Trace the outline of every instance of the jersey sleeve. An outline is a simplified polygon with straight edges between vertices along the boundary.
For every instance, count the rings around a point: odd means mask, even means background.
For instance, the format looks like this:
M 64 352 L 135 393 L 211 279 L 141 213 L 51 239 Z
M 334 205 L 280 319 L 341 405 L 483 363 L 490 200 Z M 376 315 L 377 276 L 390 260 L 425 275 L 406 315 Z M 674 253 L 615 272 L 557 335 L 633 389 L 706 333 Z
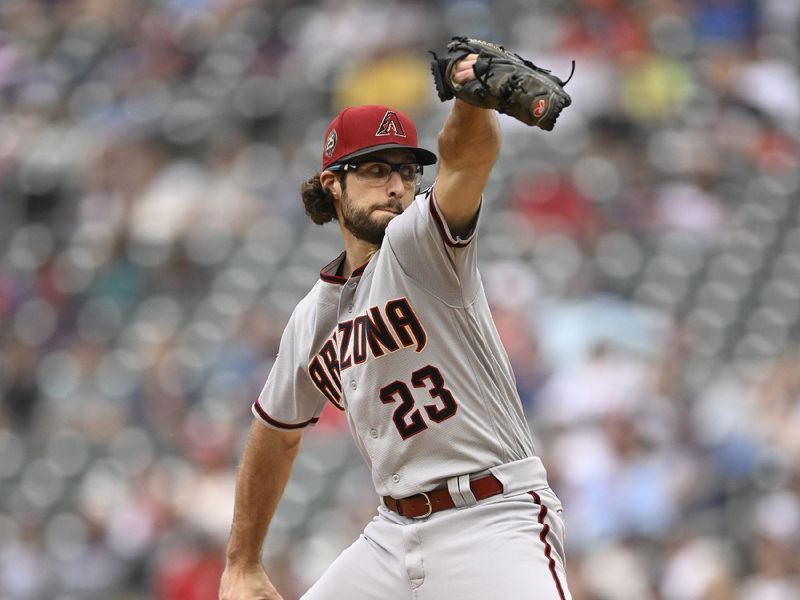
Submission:
M 253 415 L 270 427 L 284 430 L 301 429 L 316 423 L 325 405 L 326 397 L 313 385 L 307 369 L 308 365 L 309 349 L 304 341 L 312 338 L 302 331 L 301 320 L 294 311 L 282 335 L 277 356 L 264 386 L 257 400 L 252 406 Z
M 433 295 L 453 306 L 463 306 L 471 303 L 480 288 L 480 278 L 477 267 L 475 238 L 480 218 L 479 212 L 469 232 L 462 236 L 455 236 L 450 230 L 438 206 L 433 186 L 417 196 L 411 206 L 392 221 L 387 229 L 385 242 L 404 273 Z

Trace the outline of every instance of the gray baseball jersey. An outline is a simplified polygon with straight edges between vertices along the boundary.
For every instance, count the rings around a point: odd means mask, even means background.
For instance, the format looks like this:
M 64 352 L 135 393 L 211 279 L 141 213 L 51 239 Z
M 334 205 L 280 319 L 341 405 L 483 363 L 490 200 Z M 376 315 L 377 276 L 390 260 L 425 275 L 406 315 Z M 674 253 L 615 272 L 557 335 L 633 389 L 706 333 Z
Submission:
M 490 314 L 476 262 L 475 227 L 467 238 L 455 238 L 446 226 L 431 189 L 417 196 L 409 208 L 389 222 L 381 249 L 348 279 L 335 275 L 344 257 L 340 256 L 322 270 L 319 281 L 295 309 L 284 332 L 277 357 L 264 388 L 253 407 L 254 414 L 272 428 L 298 429 L 316 422 L 327 402 L 345 411 L 353 437 L 369 467 L 377 494 L 400 498 L 432 489 L 451 477 L 478 472 L 534 456 L 531 437 L 516 390 L 514 376 Z

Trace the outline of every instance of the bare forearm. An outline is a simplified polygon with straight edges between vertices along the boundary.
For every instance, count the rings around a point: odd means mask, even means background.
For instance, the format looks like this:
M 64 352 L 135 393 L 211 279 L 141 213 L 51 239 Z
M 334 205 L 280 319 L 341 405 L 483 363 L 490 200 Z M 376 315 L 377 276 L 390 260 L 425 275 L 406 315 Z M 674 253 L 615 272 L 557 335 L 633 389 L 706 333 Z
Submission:
M 478 210 L 482 193 L 499 152 L 500 142 L 499 125 L 494 111 L 476 108 L 457 99 L 439 135 L 439 151 L 440 163 L 435 186 L 435 192 L 439 207 L 451 231 L 458 235 L 466 232 L 473 222 Z
M 494 111 L 478 108 L 456 99 L 439 136 L 439 154 L 442 166 L 455 171 L 461 171 L 482 168 L 488 172 L 498 156 L 500 145 L 500 131 L 497 117 Z
M 296 432 L 278 432 L 253 421 L 241 462 L 237 483 L 232 527 L 227 549 L 227 561 L 229 565 L 248 566 L 260 565 L 261 549 L 268 527 L 291 473 L 291 468 L 300 444 L 301 434 Z

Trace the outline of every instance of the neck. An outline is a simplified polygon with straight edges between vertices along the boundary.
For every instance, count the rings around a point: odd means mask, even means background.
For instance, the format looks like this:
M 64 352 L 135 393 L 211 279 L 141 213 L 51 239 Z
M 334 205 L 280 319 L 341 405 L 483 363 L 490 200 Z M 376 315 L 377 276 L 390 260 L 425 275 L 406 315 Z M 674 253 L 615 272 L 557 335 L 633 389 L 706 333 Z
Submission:
M 350 277 L 353 271 L 365 263 L 379 250 L 380 246 L 356 238 L 342 227 L 343 231 L 345 254 L 346 252 L 344 263 L 342 267 L 342 277 Z

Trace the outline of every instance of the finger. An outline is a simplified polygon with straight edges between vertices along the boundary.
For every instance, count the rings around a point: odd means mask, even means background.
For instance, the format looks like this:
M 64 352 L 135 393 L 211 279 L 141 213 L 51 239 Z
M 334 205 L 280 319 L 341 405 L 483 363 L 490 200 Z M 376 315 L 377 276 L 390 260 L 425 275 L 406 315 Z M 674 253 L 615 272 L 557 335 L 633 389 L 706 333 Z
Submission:
M 472 71 L 473 66 L 477 61 L 473 59 L 466 59 L 457 64 L 455 71 L 458 72 L 465 72 Z
M 468 81 L 474 77 L 473 72 L 473 66 L 478 58 L 478 54 L 472 53 L 467 55 L 455 64 L 451 72 L 451 77 L 452 81 L 458 84 L 462 84 Z
M 472 70 L 472 66 L 474 65 L 478 57 L 477 53 L 468 55 L 457 63 L 454 70 L 457 72 L 460 71 Z
M 474 79 L 473 65 L 475 64 L 475 60 L 465 59 L 458 63 L 455 68 L 452 77 L 453 81 L 459 84 L 463 84 L 472 79 Z

